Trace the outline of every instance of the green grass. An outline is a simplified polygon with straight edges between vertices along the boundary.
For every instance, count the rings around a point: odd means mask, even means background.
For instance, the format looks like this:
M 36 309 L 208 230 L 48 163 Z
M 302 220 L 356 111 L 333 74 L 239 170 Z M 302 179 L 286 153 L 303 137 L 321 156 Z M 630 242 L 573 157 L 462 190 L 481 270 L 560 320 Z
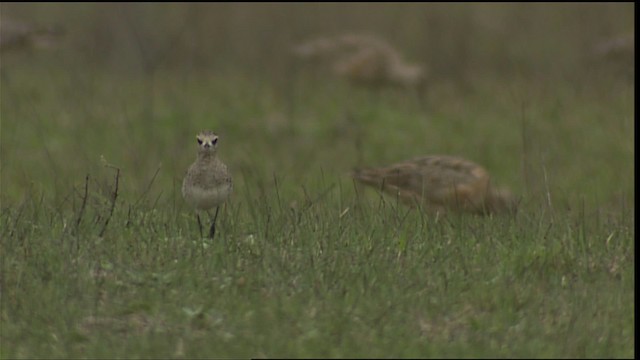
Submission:
M 433 83 L 424 109 L 409 95 L 390 90 L 375 95 L 328 77 L 311 77 L 305 71 L 286 79 L 255 76 L 231 66 L 225 71 L 182 72 L 167 66 L 150 75 L 87 64 L 61 49 L 10 62 L 2 82 L 0 116 L 0 255 L 0 358 L 446 357 L 632 357 L 634 353 L 634 84 L 602 74 L 577 81 L 563 68 L 554 73 L 496 77 L 489 73 L 469 75 L 464 85 L 443 78 Z M 354 185 L 346 173 L 354 166 L 382 165 L 424 154 L 455 154 L 485 165 L 498 184 L 507 186 L 523 198 L 517 215 L 484 218 L 460 215 L 436 217 L 398 205 L 397 200 Z M 196 156 L 195 133 L 207 127 L 220 133 L 220 155 L 234 174 L 234 195 L 220 213 L 216 241 L 200 240 L 194 213 L 180 197 L 182 175 Z
M 51 356 L 56 357 L 164 357 L 178 354 L 181 347 L 186 357 L 325 356 L 333 357 L 402 356 L 628 357 L 633 353 L 633 229 L 628 222 L 591 225 L 581 214 L 567 214 L 554 221 L 538 215 L 485 219 L 462 217 L 437 220 L 384 203 L 380 205 L 355 205 L 348 197 L 344 182 L 310 207 L 290 208 L 275 193 L 229 206 L 221 220 L 218 241 L 199 241 L 192 216 L 167 206 L 132 208 L 124 200 L 116 209 L 104 238 L 96 235 L 108 209 L 88 206 L 79 228 L 73 213 L 64 214 L 33 199 L 16 210 L 3 211 L 3 357 Z

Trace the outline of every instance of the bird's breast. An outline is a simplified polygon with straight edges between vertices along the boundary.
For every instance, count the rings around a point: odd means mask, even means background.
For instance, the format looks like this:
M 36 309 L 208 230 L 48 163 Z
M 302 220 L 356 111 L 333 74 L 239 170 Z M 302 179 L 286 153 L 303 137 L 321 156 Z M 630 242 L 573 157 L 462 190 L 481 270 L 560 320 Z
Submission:
M 230 195 L 232 191 L 232 183 L 226 183 L 215 187 L 207 188 L 197 186 L 183 187 L 183 195 L 186 201 L 198 209 L 205 210 L 215 207 L 223 203 Z

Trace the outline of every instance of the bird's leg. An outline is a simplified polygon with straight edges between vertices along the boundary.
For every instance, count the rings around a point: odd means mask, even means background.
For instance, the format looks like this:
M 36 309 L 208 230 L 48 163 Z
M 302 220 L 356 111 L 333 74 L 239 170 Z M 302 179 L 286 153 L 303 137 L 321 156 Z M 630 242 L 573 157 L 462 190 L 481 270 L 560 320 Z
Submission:
M 216 211 L 210 228 L 209 235 L 210 239 L 213 239 L 215 235 L 215 227 L 218 214 L 219 210 L 219 205 L 217 208 L 216 206 Z
M 202 226 L 199 214 L 197 213 L 196 213 L 198 225 L 199 227 L 200 236 L 202 239 L 203 235 L 202 230 Z

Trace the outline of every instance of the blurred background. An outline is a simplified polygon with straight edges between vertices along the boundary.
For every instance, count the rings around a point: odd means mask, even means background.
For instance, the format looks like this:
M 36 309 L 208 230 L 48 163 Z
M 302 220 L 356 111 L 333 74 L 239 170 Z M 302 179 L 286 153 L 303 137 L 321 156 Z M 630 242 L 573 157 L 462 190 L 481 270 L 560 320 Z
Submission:
M 288 51 L 292 45 L 320 35 L 339 35 L 347 32 L 368 33 L 380 36 L 417 61 L 428 64 L 438 77 L 465 79 L 472 73 L 480 72 L 488 76 L 538 75 L 543 74 L 555 75 L 585 63 L 585 59 L 600 40 L 634 33 L 634 5 L 629 3 L 503 4 L 437 4 L 398 3 L 388 4 L 254 4 L 250 3 L 90 4 L 30 4 L 2 3 L 2 16 L 40 25 L 60 25 L 67 29 L 66 52 L 75 63 L 105 71 L 138 73 L 156 67 L 188 74 L 206 72 L 240 71 L 274 81 L 283 80 L 289 71 Z
M 51 46 L 19 46 L 1 51 L 1 201 L 7 207 L 39 192 L 59 203 L 80 190 L 88 173 L 94 186 L 108 190 L 114 173 L 103 165 L 109 163 L 122 169 L 124 197 L 148 194 L 180 204 L 179 187 L 184 172 L 195 156 L 195 133 L 208 127 L 221 134 L 220 155 L 236 174 L 237 187 L 272 187 L 275 174 L 293 198 L 301 191 L 299 186 L 321 176 L 341 177 L 355 165 L 381 165 L 425 154 L 446 153 L 467 157 L 487 167 L 497 180 L 520 193 L 543 199 L 549 194 L 564 204 L 585 200 L 596 205 L 633 201 L 634 59 L 634 3 L 519 3 L 337 4 L 167 3 L 109 4 L 1 3 L 1 26 L 15 22 L 56 29 L 58 35 Z M 291 54 L 291 47 L 320 36 L 336 36 L 348 33 L 370 34 L 390 43 L 405 59 L 428 69 L 427 93 L 419 100 L 398 89 L 376 92 L 357 87 L 297 61 Z

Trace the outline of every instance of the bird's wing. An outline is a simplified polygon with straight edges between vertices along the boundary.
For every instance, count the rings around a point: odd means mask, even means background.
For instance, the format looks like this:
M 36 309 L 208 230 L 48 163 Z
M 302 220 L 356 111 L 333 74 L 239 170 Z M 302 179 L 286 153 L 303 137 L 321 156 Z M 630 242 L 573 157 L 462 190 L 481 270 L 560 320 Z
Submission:
M 356 170 L 353 174 L 354 179 L 388 193 L 403 193 L 405 197 L 409 197 L 422 199 L 424 203 L 434 205 L 452 207 L 471 208 L 479 206 L 483 203 L 485 195 L 489 185 L 489 177 L 486 171 L 478 165 L 464 159 L 448 156 L 428 156 L 410 160 L 385 167 Z

